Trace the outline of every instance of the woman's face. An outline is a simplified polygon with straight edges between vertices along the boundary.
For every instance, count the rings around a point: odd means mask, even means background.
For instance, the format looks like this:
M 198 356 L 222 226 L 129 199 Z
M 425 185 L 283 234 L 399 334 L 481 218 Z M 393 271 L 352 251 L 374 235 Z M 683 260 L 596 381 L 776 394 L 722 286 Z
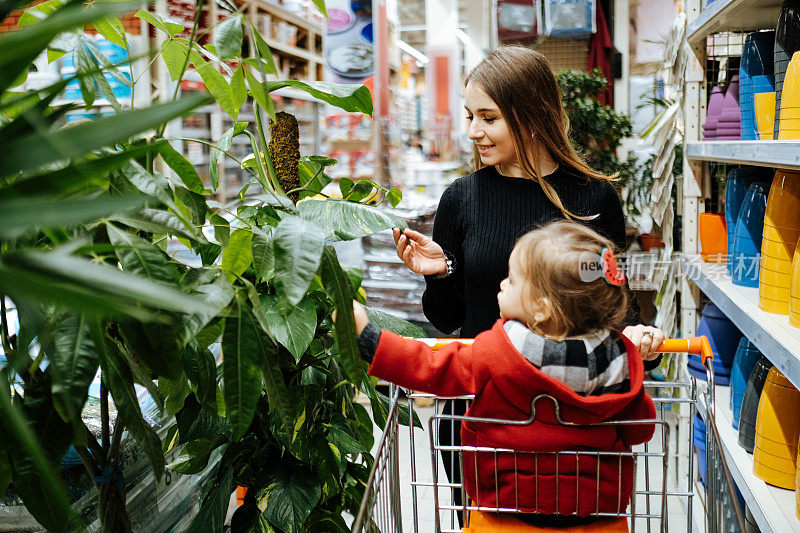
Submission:
M 501 113 L 496 103 L 475 82 L 469 82 L 465 89 L 465 108 L 467 113 L 468 129 L 468 136 L 476 145 L 482 163 L 487 166 L 502 165 L 518 165 L 514 144 L 508 124 Z

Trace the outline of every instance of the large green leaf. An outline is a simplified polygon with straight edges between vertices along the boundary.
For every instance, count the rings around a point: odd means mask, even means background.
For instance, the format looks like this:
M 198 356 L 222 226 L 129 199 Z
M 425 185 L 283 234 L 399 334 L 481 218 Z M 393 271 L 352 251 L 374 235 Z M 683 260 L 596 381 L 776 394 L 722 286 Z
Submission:
M 181 76 L 188 57 L 188 48 L 175 40 L 170 38 L 164 41 L 161 46 L 162 56 L 172 81 L 178 81 Z
M 153 381 L 150 376 L 150 372 L 146 370 L 139 362 L 134 359 L 123 344 L 115 340 L 111 344 L 111 349 L 116 349 L 116 351 L 121 357 L 130 370 L 134 383 L 144 386 L 148 391 L 160 410 L 164 410 L 165 398 L 161 391 Z M 108 350 L 109 345 L 105 346 Z
M 20 171 L 36 168 L 60 160 L 67 160 L 82 156 L 92 150 L 126 141 L 132 136 L 155 128 L 198 107 L 211 101 L 209 95 L 197 95 L 143 109 L 129 111 L 109 117 L 101 117 L 89 122 L 66 127 L 54 132 L 44 131 L 35 131 L 4 146 L 4 155 L 0 160 L 0 175 L 10 175 Z
M 282 345 L 287 348 L 298 362 L 313 340 L 317 325 L 316 306 L 311 299 L 303 299 L 285 315 L 281 314 L 278 310 L 277 300 L 275 296 L 268 294 L 263 294 L 260 298 L 261 307 L 264 313 L 271 334 Z
M 362 85 L 352 84 L 342 84 L 330 82 L 316 81 L 280 80 L 267 82 L 267 91 L 271 92 L 286 87 L 291 87 L 305 92 L 323 101 L 349 112 L 359 112 L 372 115 L 373 111 L 373 106 L 371 94 L 368 88 Z
M 229 281 L 233 282 L 249 268 L 253 261 L 253 250 L 252 246 L 253 232 L 248 229 L 238 228 L 230 236 L 227 246 L 223 247 L 222 264 L 222 268 L 227 274 Z
M 235 16 L 228 18 L 218 25 L 214 30 L 214 45 L 221 60 L 229 60 L 241 55 L 243 37 L 242 18 L 240 14 L 235 15 Z
M 134 15 L 137 17 L 147 22 L 154 27 L 163 31 L 169 35 L 172 36 L 181 32 L 185 29 L 182 25 L 165 19 L 160 13 L 153 13 L 144 10 L 140 10 Z
M 300 215 L 303 219 L 313 223 L 324 231 L 327 239 L 332 240 L 352 240 L 394 227 L 403 228 L 407 227 L 405 219 L 376 207 L 354 203 L 332 198 L 324 199 L 308 198 L 299 203 L 297 207 Z
M 206 468 L 212 456 L 220 445 L 225 442 L 225 438 L 221 436 L 216 436 L 192 441 L 185 445 L 180 454 L 173 462 L 168 465 L 168 468 L 182 474 L 190 475 L 199 473 Z
M 0 255 L 0 291 L 13 297 L 29 298 L 35 301 L 48 301 L 61 303 L 80 311 L 118 316 L 130 316 L 138 319 L 151 320 L 155 318 L 152 309 L 188 313 L 207 313 L 216 311 L 200 299 L 188 296 L 176 289 L 122 272 L 112 267 L 93 263 L 84 259 L 56 252 L 27 251 Z
M 75 59 L 75 63 L 78 80 L 80 88 L 87 110 L 94 104 L 96 93 L 96 89 L 92 74 L 97 69 L 88 51 L 83 45 L 83 37 L 78 39 L 78 45 L 73 52 Z
M 17 405 L 12 405 L 10 395 L 10 385 L 4 373 L 0 371 L 0 425 L 3 429 L 5 438 L 13 444 L 14 453 L 12 459 L 14 478 L 23 482 L 22 491 L 29 491 L 30 496 L 22 496 L 27 508 L 41 524 L 53 531 L 64 531 L 78 524 L 67 497 L 66 490 L 56 468 L 48 460 L 40 444 L 29 424 Z M 31 484 L 26 488 L 25 483 Z
M 165 465 L 161 442 L 156 432 L 143 417 L 133 383 L 133 379 L 129 369 L 123 360 L 115 350 L 105 350 L 105 345 L 102 339 L 103 335 L 98 321 L 93 326 L 93 338 L 96 346 L 103 346 L 100 350 L 101 364 L 104 382 L 111 393 L 118 412 L 118 423 L 124 424 L 137 443 L 142 449 L 152 465 L 156 479 L 160 479 L 164 471 Z
M 99 358 L 94 348 L 90 333 L 90 322 L 84 315 L 66 315 L 57 325 L 53 334 L 54 351 L 50 356 L 50 365 L 47 370 L 52 374 L 52 391 L 54 408 L 64 420 L 73 420 L 79 417 L 88 395 L 88 388 L 95 376 L 99 365 Z
M 179 356 L 180 347 L 171 327 L 160 324 L 144 324 L 134 321 L 120 321 L 119 326 L 119 332 L 136 360 L 140 361 L 159 377 L 166 377 L 172 379 L 176 379 L 180 377 L 182 365 Z
M 177 205 L 184 215 L 189 218 L 196 227 L 201 227 L 204 223 L 209 209 L 206 203 L 204 195 L 193 192 L 183 186 L 174 185 L 174 194 Z
M 300 158 L 299 165 L 299 175 L 301 183 L 305 190 L 300 193 L 300 199 L 319 194 L 333 179 L 324 172 L 326 167 L 338 163 L 335 159 L 319 156 L 309 156 Z
M 305 221 L 295 216 L 288 216 L 279 223 L 274 232 L 273 241 L 275 256 L 275 271 L 274 282 L 278 299 L 279 310 L 284 313 L 288 312 L 290 307 L 299 303 L 305 294 L 319 266 L 320 259 L 324 246 L 324 233 L 314 224 Z
M 28 176 L 3 189 L 5 197 L 17 195 L 25 196 L 29 195 L 40 196 L 98 191 L 107 187 L 109 182 L 109 173 L 126 164 L 129 160 L 141 158 L 152 152 L 157 150 L 159 145 L 167 141 L 157 141 L 152 143 L 129 148 L 125 151 L 99 155 L 95 158 L 71 164 L 62 169 L 41 174 Z
M 261 392 L 261 380 L 259 366 L 259 345 L 257 337 L 259 333 L 249 314 L 240 301 L 233 314 L 226 319 L 225 328 L 222 340 L 223 360 L 224 392 L 228 418 L 234 430 L 234 439 L 239 440 L 250 425 L 255 413 L 255 407 Z
M 31 421 L 34 432 L 41 443 L 48 460 L 54 465 L 59 464 L 61 459 L 69 447 L 73 439 L 75 426 L 71 423 L 62 419 L 54 408 L 51 391 L 52 385 L 52 377 L 49 370 L 38 374 L 25 384 L 22 407 L 27 419 Z
M 180 344 L 186 344 L 192 339 L 216 317 L 220 315 L 233 298 L 234 292 L 233 288 L 224 276 L 219 276 L 213 282 L 196 287 L 196 297 L 204 301 L 207 306 L 205 310 L 185 314 L 175 332 Z
M 32 229 L 58 227 L 90 222 L 115 213 L 129 211 L 143 205 L 146 200 L 145 196 L 93 197 L 58 198 L 41 195 L 29 197 L 0 199 L 0 237 L 12 238 Z
M 233 473 L 232 468 L 228 467 L 218 472 L 217 477 L 205 498 L 201 503 L 199 512 L 187 529 L 185 533 L 198 533 L 219 532 L 224 530 L 226 513 L 230 500 L 231 494 L 234 490 L 233 483 Z
M 207 241 L 204 236 L 191 225 L 187 225 L 183 220 L 174 214 L 164 210 L 158 209 L 145 208 L 137 212 L 134 212 L 123 215 L 113 215 L 110 219 L 124 224 L 138 230 L 150 233 L 172 235 L 186 238 L 206 243 Z
M 179 433 L 179 444 L 183 444 L 196 440 L 223 435 L 229 432 L 231 428 L 227 419 L 216 414 L 211 414 L 204 410 L 198 402 L 190 396 L 186 401 L 184 406 L 176 415 L 176 421 Z
M 272 241 L 272 235 L 273 231 L 272 227 L 266 226 L 262 229 L 256 228 L 253 229 L 252 247 L 253 264 L 256 277 L 256 281 L 261 281 L 270 277 L 274 269 L 274 249 Z
M 245 81 L 245 77 L 243 72 L 244 66 L 240 63 L 235 70 L 231 77 L 231 86 L 234 108 L 241 109 L 246 102 L 247 98 L 247 87 Z
M 402 336 L 419 338 L 428 336 L 422 328 L 404 320 L 387 313 L 382 312 L 369 308 L 365 308 L 371 323 L 379 329 L 385 329 Z
M 94 21 L 93 24 L 94 28 L 104 37 L 110 41 L 124 48 L 127 47 L 127 40 L 125 30 L 118 18 L 114 17 L 107 17 L 107 18 Z
M 81 28 L 85 25 L 112 15 L 125 13 L 131 11 L 132 3 L 111 4 L 107 3 L 100 3 L 88 9 L 84 8 L 83 2 L 73 2 L 40 22 L 16 31 L 6 32 L 0 39 L 0 93 L 4 93 L 44 50 L 55 37 L 62 33 L 75 28 Z M 10 154 L 4 152 L 4 158 Z
M 182 354 L 182 359 L 184 371 L 189 379 L 193 386 L 196 398 L 200 405 L 210 411 L 216 412 L 216 392 L 217 376 L 215 359 L 212 353 L 207 348 L 201 347 L 195 342 L 187 345 Z
M 277 345 L 262 334 L 257 337 L 259 344 L 259 353 L 261 357 L 261 370 L 270 407 L 279 415 L 283 423 L 284 430 L 289 434 L 292 428 L 292 408 L 289 390 L 286 385 L 280 364 L 280 356 Z
M 322 484 L 314 475 L 299 468 L 290 470 L 280 466 L 268 486 L 257 494 L 256 499 L 260 508 L 266 507 L 263 514 L 271 524 L 288 533 L 298 533 L 304 530 L 305 522 L 320 499 L 322 494 Z
M 202 181 L 193 165 L 181 154 L 174 149 L 169 143 L 160 144 L 159 151 L 164 161 L 178 176 L 186 187 L 193 192 L 200 194 L 204 194 L 205 190 Z
M 190 61 L 197 71 L 206 87 L 223 110 L 231 116 L 234 120 L 238 118 L 239 109 L 234 106 L 231 87 L 215 66 L 205 61 L 198 52 L 191 50 L 189 53 Z
M 326 291 L 337 309 L 337 314 L 334 327 L 343 369 L 352 382 L 359 386 L 364 378 L 364 363 L 360 356 L 360 351 L 355 333 L 355 318 L 353 310 L 353 291 L 347 276 L 340 265 L 335 251 L 332 246 L 327 245 L 323 253 L 322 260 L 322 277 Z
M 257 104 L 260 108 L 269 114 L 271 118 L 275 119 L 275 111 L 274 104 L 272 100 L 264 89 L 263 84 L 244 66 L 243 71 L 248 85 L 250 89 L 250 93 Z
M 162 282 L 168 284 L 173 284 L 178 281 L 179 275 L 176 266 L 171 262 L 163 251 L 150 242 L 140 238 L 133 234 L 118 228 L 110 222 L 106 226 L 108 236 L 111 243 L 115 248 L 115 252 L 123 270 L 156 282 Z

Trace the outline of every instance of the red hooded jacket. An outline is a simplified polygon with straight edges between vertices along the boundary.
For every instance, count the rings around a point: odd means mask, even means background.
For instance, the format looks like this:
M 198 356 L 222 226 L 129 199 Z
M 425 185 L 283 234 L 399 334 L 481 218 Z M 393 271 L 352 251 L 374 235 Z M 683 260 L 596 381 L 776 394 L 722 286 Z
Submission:
M 444 396 L 477 395 L 466 416 L 519 420 L 530 418 L 532 398 L 544 392 L 559 401 L 561 419 L 584 427 L 562 425 L 556 420 L 553 402 L 542 398 L 536 403 L 536 419 L 529 425 L 515 426 L 467 421 L 461 427 L 461 446 L 503 448 L 531 452 L 584 451 L 629 452 L 633 445 L 648 441 L 654 433 L 654 424 L 584 426 L 606 421 L 654 419 L 654 403 L 643 391 L 643 362 L 637 349 L 622 335 L 627 351 L 631 390 L 627 393 L 581 396 L 561 382 L 541 372 L 515 349 L 503 328 L 504 320 L 498 320 L 492 329 L 478 335 L 471 346 L 455 342 L 435 352 L 425 343 L 406 339 L 383 330 L 368 373 L 410 389 Z M 465 490 L 469 497 L 481 506 L 519 509 L 528 512 L 588 515 L 600 512 L 625 512 L 634 486 L 632 457 L 581 455 L 520 454 L 464 451 L 463 456 Z

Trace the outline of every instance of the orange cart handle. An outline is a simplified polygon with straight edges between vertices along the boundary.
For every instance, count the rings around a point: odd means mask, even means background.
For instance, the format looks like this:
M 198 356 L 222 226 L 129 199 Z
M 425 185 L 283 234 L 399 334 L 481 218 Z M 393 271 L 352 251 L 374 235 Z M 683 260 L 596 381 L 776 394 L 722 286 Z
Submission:
M 713 360 L 713 353 L 711 349 L 710 344 L 706 336 L 701 336 L 682 339 L 666 339 L 655 351 L 661 353 L 686 353 L 700 356 L 704 365 L 707 359 Z M 455 342 L 460 342 L 464 344 L 472 344 L 474 339 L 425 338 L 417 338 L 416 340 L 426 343 L 434 350 L 438 350 L 450 343 Z
M 684 339 L 666 339 L 655 351 L 661 353 L 685 353 L 699 355 L 705 366 L 706 360 L 713 360 L 713 354 L 707 336 L 701 336 L 699 337 L 692 337 Z

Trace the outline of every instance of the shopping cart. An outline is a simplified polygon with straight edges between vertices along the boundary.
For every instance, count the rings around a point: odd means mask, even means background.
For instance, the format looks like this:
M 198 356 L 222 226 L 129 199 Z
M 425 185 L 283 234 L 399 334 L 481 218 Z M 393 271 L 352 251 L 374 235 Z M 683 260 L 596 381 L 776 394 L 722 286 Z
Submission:
M 598 518 L 594 524 L 564 531 L 675 531 L 684 529 L 691 533 L 693 527 L 696 495 L 700 496 L 703 509 L 699 523 L 708 532 L 744 532 L 743 512 L 733 494 L 733 485 L 724 456 L 719 447 L 714 415 L 714 378 L 711 364 L 712 352 L 706 337 L 668 339 L 657 350 L 663 353 L 686 353 L 700 355 L 707 370 L 707 384 L 700 384 L 687 373 L 681 381 L 667 382 L 659 381 L 645 382 L 645 387 L 658 393 L 651 395 L 656 408 L 656 419 L 604 422 L 596 425 L 654 424 L 657 428 L 651 441 L 623 453 L 581 450 L 550 452 L 530 452 L 501 448 L 459 446 L 440 442 L 442 424 L 451 424 L 449 434 L 454 434 L 465 420 L 475 423 L 522 425 L 533 423 L 539 402 L 553 401 L 559 424 L 576 425 L 560 418 L 557 401 L 548 395 L 538 395 L 532 402 L 530 419 L 524 420 L 485 419 L 448 414 L 443 407 L 453 400 L 471 401 L 472 397 L 445 398 L 426 394 L 406 392 L 411 421 L 421 400 L 433 401 L 433 412 L 428 419 L 427 436 L 430 454 L 430 468 L 417 458 L 421 429 L 412 427 L 409 432 L 411 516 L 404 521 L 401 512 L 403 494 L 400 470 L 400 411 L 403 405 L 399 388 L 391 385 L 389 417 L 381 439 L 359 512 L 353 524 L 352 532 L 386 533 L 403 531 L 448 533 L 529 532 L 542 530 L 518 520 L 513 515 L 522 512 L 519 504 L 505 507 L 480 505 L 467 499 L 463 482 L 449 482 L 442 469 L 442 452 L 449 457 L 451 471 L 461 469 L 460 479 L 478 472 L 465 472 L 461 457 L 487 454 L 495 460 L 495 490 L 499 492 L 498 462 L 513 457 L 515 496 L 529 487 L 520 485 L 516 472 L 517 462 L 539 460 L 572 465 L 594 459 L 598 466 L 596 483 L 600 484 L 599 461 L 618 460 L 621 485 L 624 461 L 633 464 L 633 489 L 629 503 L 616 506 L 617 512 L 603 511 L 609 507 L 601 504 L 598 490 L 589 515 Z M 699 411 L 706 422 L 706 465 L 705 486 L 695 490 L 694 455 L 692 444 L 695 414 Z M 437 350 L 453 339 L 421 339 Z M 587 502 L 578 502 L 576 486 L 576 504 L 585 512 Z M 452 503 L 456 492 L 461 494 L 459 506 Z M 557 499 L 559 476 L 555 476 L 555 493 Z

